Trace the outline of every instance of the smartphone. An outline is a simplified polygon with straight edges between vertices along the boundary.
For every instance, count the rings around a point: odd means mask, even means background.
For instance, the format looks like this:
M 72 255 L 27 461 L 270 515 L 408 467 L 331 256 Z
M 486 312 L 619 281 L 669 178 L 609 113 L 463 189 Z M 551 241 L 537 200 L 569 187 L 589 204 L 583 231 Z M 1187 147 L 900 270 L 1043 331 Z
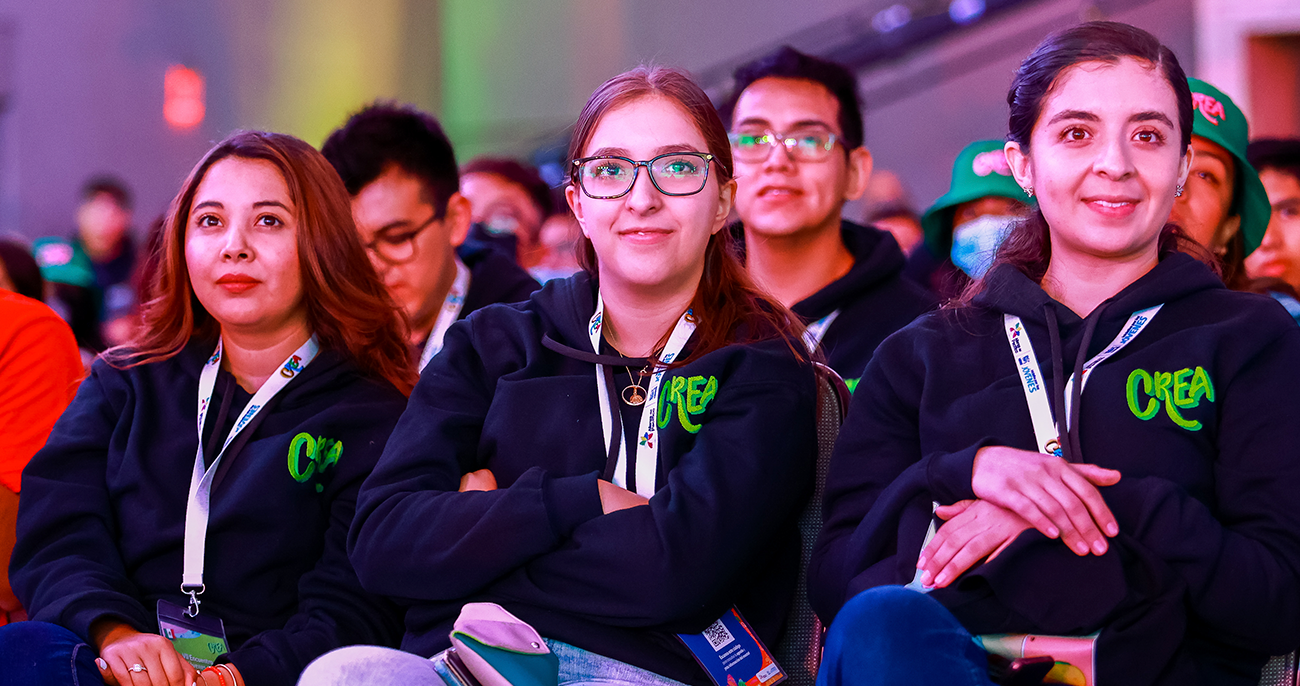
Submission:
M 1013 660 L 991 653 L 988 654 L 990 680 L 1003 686 L 1039 686 L 1055 665 L 1055 660 L 1050 657 L 1024 657 Z

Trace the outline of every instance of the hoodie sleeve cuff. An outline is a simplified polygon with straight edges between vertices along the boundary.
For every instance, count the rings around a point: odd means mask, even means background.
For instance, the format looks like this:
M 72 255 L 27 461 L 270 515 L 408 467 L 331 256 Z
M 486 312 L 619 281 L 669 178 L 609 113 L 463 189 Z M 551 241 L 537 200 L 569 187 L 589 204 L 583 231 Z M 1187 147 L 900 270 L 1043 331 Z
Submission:
M 546 480 L 543 484 L 543 499 L 553 529 L 559 538 L 568 538 L 579 525 L 603 514 L 597 482 L 597 473 L 593 472 L 586 475 L 552 478 Z
M 985 437 L 970 447 L 954 452 L 933 454 L 924 458 L 927 463 L 925 471 L 930 492 L 938 502 L 945 505 L 968 499 L 976 499 L 972 485 L 973 465 L 977 452 L 984 447 L 993 444 L 993 439 Z
M 254 684 L 260 686 L 291 686 L 297 678 L 292 674 L 286 673 L 285 668 L 277 662 L 267 650 L 237 650 L 218 658 L 215 662 L 233 664 L 238 670 L 245 684 Z
M 126 601 L 114 603 L 96 602 L 92 607 L 89 603 L 82 605 L 74 604 L 65 609 L 59 622 L 76 634 L 89 642 L 91 626 L 100 619 L 113 619 L 124 623 L 141 632 L 152 633 L 156 631 L 156 626 L 145 617 L 142 607 L 137 603 Z

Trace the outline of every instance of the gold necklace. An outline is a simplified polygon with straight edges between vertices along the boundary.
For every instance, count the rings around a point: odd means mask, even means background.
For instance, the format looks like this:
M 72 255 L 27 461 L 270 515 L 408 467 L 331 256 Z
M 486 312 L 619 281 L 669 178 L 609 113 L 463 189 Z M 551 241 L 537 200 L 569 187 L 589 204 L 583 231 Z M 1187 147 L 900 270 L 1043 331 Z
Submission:
M 624 402 L 631 406 L 640 406 L 644 404 L 646 400 L 646 389 L 640 384 L 644 381 L 648 367 L 642 368 L 639 373 L 637 380 L 633 381 L 631 369 L 627 368 L 630 384 L 622 390 L 621 396 Z

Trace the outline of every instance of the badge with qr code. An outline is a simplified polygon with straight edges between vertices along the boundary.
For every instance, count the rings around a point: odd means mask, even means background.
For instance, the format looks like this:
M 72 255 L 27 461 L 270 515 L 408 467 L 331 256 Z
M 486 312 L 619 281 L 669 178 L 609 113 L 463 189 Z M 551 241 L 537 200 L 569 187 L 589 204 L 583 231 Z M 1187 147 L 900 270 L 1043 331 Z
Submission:
M 773 686 L 784 680 L 786 675 L 738 611 L 734 607 L 700 634 L 678 634 L 679 639 L 684 643 L 717 686 Z

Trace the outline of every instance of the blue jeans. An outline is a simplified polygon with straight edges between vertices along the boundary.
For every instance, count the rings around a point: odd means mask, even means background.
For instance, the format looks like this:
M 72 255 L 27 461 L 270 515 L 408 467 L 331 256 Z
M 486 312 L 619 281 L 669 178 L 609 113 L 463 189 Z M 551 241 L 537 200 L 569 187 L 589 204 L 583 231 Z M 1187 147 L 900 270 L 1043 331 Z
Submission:
M 309 664 L 300 677 L 299 686 L 386 686 L 399 683 L 405 686 L 449 686 L 456 683 L 441 662 L 398 650 L 376 646 L 350 646 L 331 651 Z M 587 684 L 649 686 L 685 686 L 679 682 L 631 665 L 558 641 L 546 639 L 547 646 L 559 661 L 559 686 L 581 686 Z
M 817 679 L 817 686 L 856 686 L 860 684 L 892 684 L 993 686 L 988 674 L 987 654 L 947 609 L 928 595 L 898 586 L 883 586 L 866 590 L 850 600 L 837 615 L 827 635 L 822 662 Z
M 104 682 L 94 661 L 96 657 L 95 650 L 70 630 L 58 625 L 34 621 L 23 621 L 0 627 L 0 673 L 7 684 L 35 684 L 54 686 L 103 686 Z

